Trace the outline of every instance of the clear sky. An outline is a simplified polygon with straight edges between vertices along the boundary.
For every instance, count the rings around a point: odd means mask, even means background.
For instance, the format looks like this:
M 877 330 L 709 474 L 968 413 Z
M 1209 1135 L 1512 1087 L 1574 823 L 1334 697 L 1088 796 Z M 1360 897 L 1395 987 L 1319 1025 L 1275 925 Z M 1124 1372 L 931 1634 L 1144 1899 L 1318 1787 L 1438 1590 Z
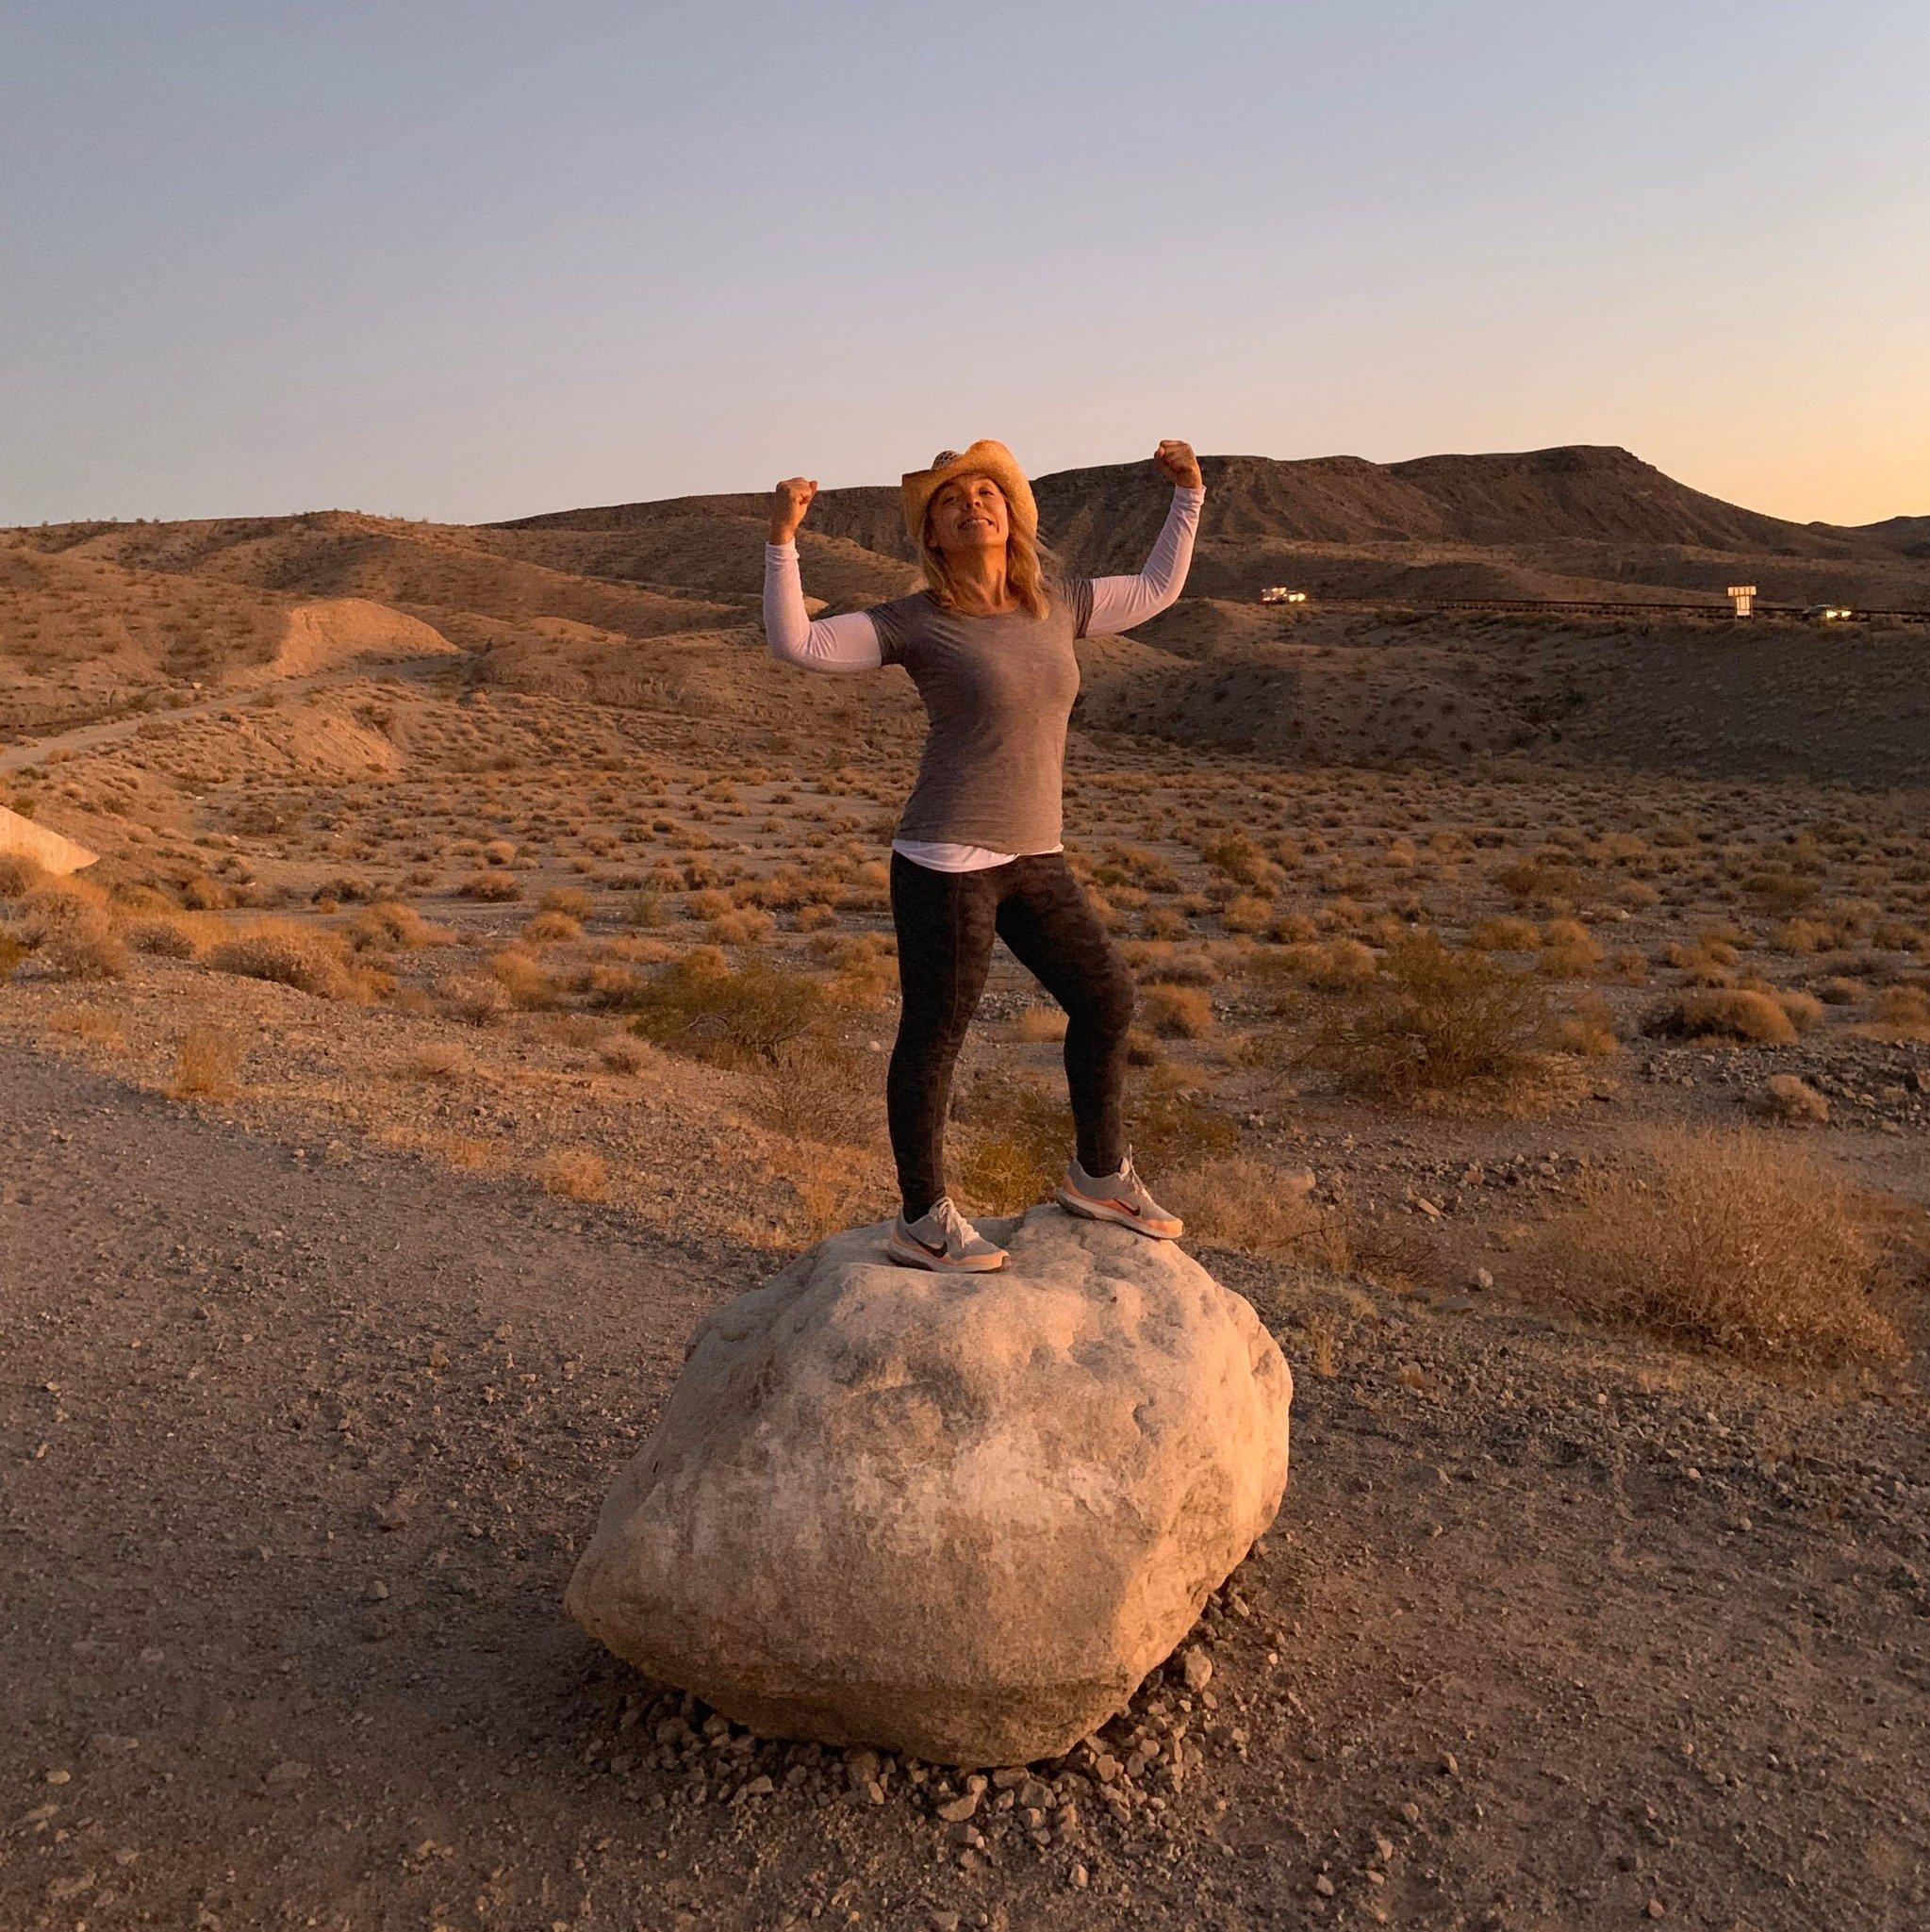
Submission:
M 270 513 L 332 506 L 463 520 L 815 476 L 825 486 L 884 481 L 983 434 L 1006 439 L 1032 472 L 1146 456 L 1163 435 L 1216 454 L 1404 455 L 1620 442 L 1693 487 L 1799 520 L 1930 513 L 1930 0 L 1380 0 L 1142 5 L 1140 0 L 541 4 L 0 0 L 0 521 Z

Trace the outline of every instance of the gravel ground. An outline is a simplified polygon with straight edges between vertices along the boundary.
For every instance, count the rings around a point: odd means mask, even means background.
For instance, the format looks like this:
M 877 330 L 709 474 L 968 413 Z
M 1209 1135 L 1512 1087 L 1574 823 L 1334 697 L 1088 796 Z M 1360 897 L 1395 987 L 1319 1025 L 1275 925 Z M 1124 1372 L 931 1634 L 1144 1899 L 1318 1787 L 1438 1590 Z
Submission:
M 767 1273 L 768 1256 L 647 1236 L 624 1214 L 343 1144 L 308 1146 L 8 1043 L 0 1057 L 0 1432 L 6 1454 L 5 1532 L 0 1925 L 410 1927 L 1301 1925 L 1591 1927 L 1662 1918 L 1718 1928 L 1915 1927 L 1930 1921 L 1930 1463 L 1920 1388 L 1836 1402 L 1463 1296 L 1393 1296 L 1202 1254 L 1269 1319 L 1296 1370 L 1295 1478 L 1278 1525 L 1129 1713 L 1064 1761 L 974 1784 L 927 1767 L 759 1742 L 634 1676 L 561 1619 L 560 1590 L 605 1486 L 651 1424 L 699 1313 Z

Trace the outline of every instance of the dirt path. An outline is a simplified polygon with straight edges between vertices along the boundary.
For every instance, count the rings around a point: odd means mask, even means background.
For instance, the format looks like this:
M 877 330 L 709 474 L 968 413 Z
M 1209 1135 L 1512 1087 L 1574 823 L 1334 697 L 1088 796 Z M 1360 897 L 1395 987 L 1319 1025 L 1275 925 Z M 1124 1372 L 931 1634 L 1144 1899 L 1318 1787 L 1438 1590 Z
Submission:
M 1838 1411 L 1510 1314 L 1342 1293 L 1314 1305 L 1256 1265 L 1207 1257 L 1274 1322 L 1296 1368 L 1295 1477 L 1281 1521 L 1207 1635 L 1217 1670 L 1194 1716 L 1204 1767 L 1121 1825 L 1095 1803 L 1080 1839 L 1045 1852 L 1015 1837 L 968 1857 L 899 1779 L 881 1806 L 844 1794 L 843 1768 L 776 1749 L 674 1767 L 623 1714 L 637 1683 L 559 1617 L 560 1586 L 602 1491 L 660 1403 L 698 1313 L 762 1274 L 757 1259 L 686 1255 L 606 1212 L 389 1157 L 283 1144 L 9 1045 L 0 1062 L 0 1437 L 5 1456 L 0 1775 L 11 1794 L 0 1836 L 0 1924 L 10 1927 L 417 1927 L 1294 1925 L 1591 1927 L 1668 1919 L 1715 1928 L 1911 1927 L 1930 1920 L 1930 1455 L 1918 1409 L 1872 1402 Z

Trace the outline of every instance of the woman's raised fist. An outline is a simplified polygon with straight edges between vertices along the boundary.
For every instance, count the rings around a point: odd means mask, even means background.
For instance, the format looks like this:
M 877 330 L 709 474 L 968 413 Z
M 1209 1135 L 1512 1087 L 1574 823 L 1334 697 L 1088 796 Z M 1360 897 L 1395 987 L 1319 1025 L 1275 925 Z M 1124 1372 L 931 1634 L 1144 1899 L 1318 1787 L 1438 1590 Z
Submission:
M 769 541 L 783 543 L 792 540 L 817 491 L 817 480 L 800 476 L 783 480 L 776 485 L 772 497 Z
M 1163 439 L 1158 446 L 1153 458 L 1156 467 L 1177 487 L 1195 488 L 1203 487 L 1203 479 L 1197 459 L 1191 446 L 1183 440 Z

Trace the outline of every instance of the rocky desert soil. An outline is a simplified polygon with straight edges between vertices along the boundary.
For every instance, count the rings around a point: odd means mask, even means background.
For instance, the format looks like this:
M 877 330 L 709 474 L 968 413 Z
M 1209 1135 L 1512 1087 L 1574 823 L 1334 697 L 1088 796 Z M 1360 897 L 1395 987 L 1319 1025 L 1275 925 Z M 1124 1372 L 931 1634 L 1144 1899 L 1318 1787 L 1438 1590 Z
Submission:
M 1345 467 L 1213 458 L 1196 593 L 1135 638 L 1093 641 L 1068 755 L 1067 841 L 1140 983 L 1131 1111 L 1141 1166 L 1189 1220 L 1189 1247 L 1260 1311 L 1295 1369 L 1294 1474 L 1278 1523 L 1128 1710 L 1062 1760 L 977 1773 L 757 1739 L 604 1655 L 561 1615 L 561 1591 L 613 1475 L 647 1436 L 699 1316 L 821 1235 L 890 1210 L 879 1093 L 897 998 L 882 861 L 921 722 L 903 680 L 814 679 L 761 656 L 754 502 L 691 498 L 464 531 L 351 515 L 0 532 L 0 801 L 101 855 L 63 881 L 0 852 L 0 1928 L 408 1928 L 1249 1926 L 1912 1928 L 1930 1923 L 1930 760 L 1923 624 L 1451 609 L 1421 593 L 1704 597 L 1726 580 L 1930 609 L 1910 532 L 1800 530 L 1685 492 L 1617 452 Z M 967 1206 L 1008 1213 L 1046 1195 L 1065 1134 L 1055 1013 L 1002 959 L 960 1067 L 952 1155 Z M 889 492 L 831 492 L 804 551 L 806 589 L 851 606 L 904 587 Z M 1086 568 L 1119 567 L 1157 525 L 1158 492 L 1098 471 L 1042 482 L 1051 530 Z M 1349 597 L 1289 619 L 1251 600 L 1290 568 Z

